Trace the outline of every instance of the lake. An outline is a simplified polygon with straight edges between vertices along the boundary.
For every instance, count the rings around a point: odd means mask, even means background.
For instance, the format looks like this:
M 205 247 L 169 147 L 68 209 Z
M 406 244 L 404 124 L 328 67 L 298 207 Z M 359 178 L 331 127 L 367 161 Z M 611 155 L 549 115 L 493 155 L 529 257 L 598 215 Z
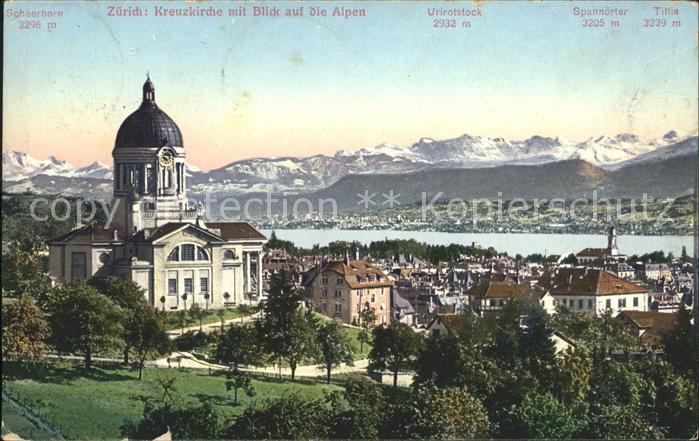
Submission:
M 310 249 L 315 243 L 323 246 L 337 240 L 358 241 L 364 244 L 385 239 L 411 239 L 436 245 L 447 245 L 453 243 L 469 245 L 473 242 L 485 248 L 493 246 L 496 250 L 506 252 L 511 255 L 519 254 L 526 255 L 535 253 L 558 254 L 576 253 L 586 247 L 604 248 L 607 244 L 606 236 L 593 234 L 530 234 L 508 233 L 453 233 L 386 230 L 352 230 L 274 229 L 278 238 L 292 241 L 297 246 Z M 683 245 L 691 256 L 693 251 L 693 239 L 692 235 L 682 236 L 630 236 L 619 235 L 618 240 L 618 248 L 623 255 L 642 254 L 655 251 L 673 252 L 676 257 L 680 255 Z M 261 230 L 269 237 L 272 230 Z

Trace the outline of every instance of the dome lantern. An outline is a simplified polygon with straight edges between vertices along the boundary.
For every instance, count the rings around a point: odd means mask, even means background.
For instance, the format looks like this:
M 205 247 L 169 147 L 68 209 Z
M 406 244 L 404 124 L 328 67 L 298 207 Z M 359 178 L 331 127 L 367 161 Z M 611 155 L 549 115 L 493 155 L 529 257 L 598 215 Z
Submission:
M 150 79 L 149 74 L 147 74 L 147 79 L 143 86 L 143 101 L 149 101 L 154 103 L 155 102 L 154 93 L 154 86 L 151 80 Z

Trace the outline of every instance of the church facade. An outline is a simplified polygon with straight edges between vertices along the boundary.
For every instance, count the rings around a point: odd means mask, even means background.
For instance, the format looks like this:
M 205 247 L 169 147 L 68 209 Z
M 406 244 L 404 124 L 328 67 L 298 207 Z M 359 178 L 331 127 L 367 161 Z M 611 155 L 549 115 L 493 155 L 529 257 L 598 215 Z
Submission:
M 115 276 L 133 280 L 144 290 L 144 294 L 151 305 L 164 310 L 187 309 L 196 302 L 203 308 L 218 308 L 230 305 L 257 302 L 262 298 L 262 248 L 267 238 L 247 222 L 204 222 L 204 207 L 190 203 L 187 197 L 187 168 L 182 134 L 173 120 L 155 104 L 155 88 L 149 77 L 143 87 L 143 100 L 141 106 L 124 120 L 118 131 L 112 155 L 114 160 L 114 176 L 112 209 L 114 213 L 110 226 L 90 225 L 77 228 L 49 242 L 49 270 L 52 277 L 60 283 L 68 283 L 96 276 Z

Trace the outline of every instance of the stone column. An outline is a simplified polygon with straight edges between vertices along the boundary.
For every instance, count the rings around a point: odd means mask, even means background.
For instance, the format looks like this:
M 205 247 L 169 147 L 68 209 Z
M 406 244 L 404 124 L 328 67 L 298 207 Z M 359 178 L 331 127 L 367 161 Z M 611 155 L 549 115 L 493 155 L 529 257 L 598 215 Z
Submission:
M 243 253 L 243 258 L 245 263 L 244 276 L 244 293 L 245 295 L 249 295 L 250 291 L 250 253 Z
M 263 292 L 262 273 L 262 256 L 260 252 L 258 252 L 257 255 L 257 293 L 258 299 L 262 297 Z
M 143 185 L 143 189 L 142 194 L 146 194 L 149 193 L 149 184 L 148 180 L 149 168 L 147 164 L 143 164 L 142 166 L 143 174 L 142 179 Z

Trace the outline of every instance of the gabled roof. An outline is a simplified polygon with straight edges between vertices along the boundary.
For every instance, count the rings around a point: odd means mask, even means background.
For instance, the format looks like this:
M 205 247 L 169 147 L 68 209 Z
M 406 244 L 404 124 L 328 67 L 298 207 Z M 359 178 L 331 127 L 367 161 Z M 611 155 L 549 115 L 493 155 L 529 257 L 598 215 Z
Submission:
M 66 243 L 66 242 L 86 244 L 94 243 L 119 242 L 124 239 L 118 236 L 118 232 L 113 228 L 106 228 L 94 224 L 90 224 L 85 226 L 74 229 L 69 232 L 62 235 L 47 242 L 50 244 Z M 115 231 L 117 234 L 117 239 L 115 239 Z
M 388 287 L 393 285 L 393 282 L 379 269 L 364 260 L 351 260 L 347 261 L 328 261 L 322 268 L 320 273 L 333 272 L 342 276 L 349 286 L 353 289 L 380 287 Z M 356 277 L 380 277 L 382 281 L 369 281 L 359 282 Z M 307 284 L 311 283 L 317 276 L 317 272 L 312 278 L 308 280 Z
M 575 255 L 577 256 L 588 257 L 596 257 L 600 258 L 605 257 L 608 255 L 608 250 L 605 248 L 586 248 L 584 249 Z
M 415 310 L 412 304 L 407 300 L 401 296 L 397 292 L 393 294 L 394 306 L 397 308 L 405 309 L 404 313 L 409 314 L 415 313 Z
M 228 240 L 252 239 L 257 240 L 267 240 L 267 238 L 259 231 L 247 222 L 207 222 L 206 224 L 208 228 L 216 229 L 220 230 L 220 236 Z
M 510 278 L 506 278 L 502 281 L 498 281 L 485 279 L 480 281 L 469 289 L 467 293 L 477 298 L 484 299 L 507 299 L 517 297 L 530 296 L 539 298 L 546 293 L 539 287 L 532 287 L 528 284 L 521 283 L 517 283 Z
M 647 329 L 651 328 L 656 330 L 665 331 L 673 331 L 677 326 L 678 322 L 677 314 L 673 313 L 666 313 L 654 311 L 622 311 L 619 316 L 624 316 L 641 329 Z M 623 317 L 618 318 L 622 321 Z
M 640 342 L 647 346 L 656 346 L 662 343 L 678 326 L 678 318 L 676 313 L 666 313 L 654 311 L 622 311 L 615 319 L 623 323 L 633 323 L 640 329 L 645 331 L 640 337 Z
M 624 294 L 646 293 L 648 290 L 644 287 L 628 281 L 608 272 L 599 269 L 579 268 L 559 268 L 553 273 L 548 273 L 540 279 L 540 284 L 544 287 L 550 290 L 552 295 L 579 295 L 594 296 Z
M 459 318 L 458 314 L 437 314 L 427 326 L 426 329 L 430 329 L 435 322 L 438 321 L 446 328 L 449 333 L 453 333 L 455 328 L 458 324 L 458 320 Z
M 176 232 L 191 228 L 212 238 L 213 242 L 225 242 L 225 239 L 209 230 L 200 227 L 194 224 L 185 222 L 171 222 L 154 229 L 148 236 L 144 230 L 138 232 L 133 236 L 133 240 L 154 243 Z

